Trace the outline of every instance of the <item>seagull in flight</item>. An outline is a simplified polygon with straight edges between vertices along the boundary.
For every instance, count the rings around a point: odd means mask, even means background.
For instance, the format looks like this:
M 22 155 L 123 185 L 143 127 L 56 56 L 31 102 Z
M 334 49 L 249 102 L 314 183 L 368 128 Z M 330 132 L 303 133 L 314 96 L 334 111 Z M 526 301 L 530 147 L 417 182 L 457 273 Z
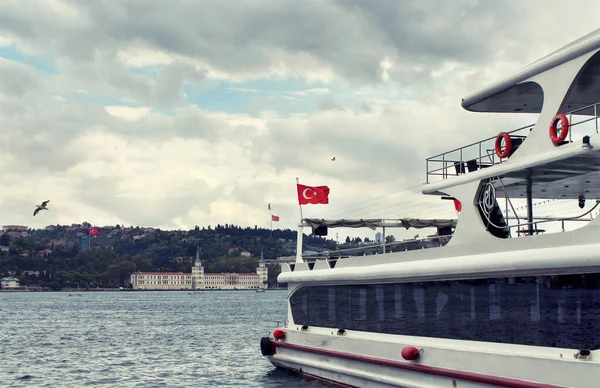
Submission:
M 336 160 L 336 156 L 333 156 L 331 159 L 331 161 L 335 161 Z
M 50 201 L 51 200 L 43 201 L 41 205 L 37 205 L 37 207 L 34 212 L 33 215 L 34 216 L 39 212 L 42 210 L 48 210 L 47 205 Z

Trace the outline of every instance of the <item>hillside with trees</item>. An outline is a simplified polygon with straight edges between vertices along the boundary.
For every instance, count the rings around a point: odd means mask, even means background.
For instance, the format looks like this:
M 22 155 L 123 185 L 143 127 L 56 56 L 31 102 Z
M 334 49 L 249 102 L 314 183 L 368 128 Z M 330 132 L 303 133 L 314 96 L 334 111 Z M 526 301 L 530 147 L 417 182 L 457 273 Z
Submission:
M 244 228 L 234 225 L 220 225 L 195 228 L 187 231 L 173 230 L 162 230 L 153 228 L 116 226 L 96 227 L 97 235 L 90 236 L 90 223 L 69 225 L 51 225 L 43 229 L 32 229 L 22 226 L 5 226 L 0 234 L 0 276 L 17 276 L 23 285 L 43 287 L 55 290 L 66 288 L 102 288 L 127 287 L 131 272 L 140 271 L 157 271 L 190 272 L 199 246 L 203 263 L 206 272 L 255 272 L 262 251 L 266 260 L 295 254 L 297 232 L 289 229 L 271 231 L 257 226 Z M 337 242 L 324 238 L 304 235 L 304 249 L 319 250 L 334 250 Z M 274 287 L 280 269 L 278 265 L 271 265 L 269 271 L 269 286 Z

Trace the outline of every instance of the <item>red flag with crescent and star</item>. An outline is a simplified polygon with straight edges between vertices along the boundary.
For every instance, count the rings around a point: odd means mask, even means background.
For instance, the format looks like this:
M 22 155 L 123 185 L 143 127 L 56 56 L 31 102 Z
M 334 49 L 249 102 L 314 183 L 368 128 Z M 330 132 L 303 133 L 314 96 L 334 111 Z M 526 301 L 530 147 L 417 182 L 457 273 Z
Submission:
M 89 231 L 89 234 L 92 236 L 98 236 L 99 234 L 98 230 L 96 228 L 92 227 L 91 227 Z
M 297 184 L 298 199 L 300 205 L 307 204 L 328 204 L 328 197 L 330 190 L 328 186 L 308 186 Z

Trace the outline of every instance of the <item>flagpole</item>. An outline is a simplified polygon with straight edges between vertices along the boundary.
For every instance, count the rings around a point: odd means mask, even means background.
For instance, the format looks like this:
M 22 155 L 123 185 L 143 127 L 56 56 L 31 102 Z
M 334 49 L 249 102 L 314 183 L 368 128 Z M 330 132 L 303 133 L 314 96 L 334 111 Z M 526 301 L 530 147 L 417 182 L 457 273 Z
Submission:
M 300 223 L 302 223 L 303 219 L 302 206 L 299 202 L 300 219 Z M 297 185 L 299 185 L 299 179 L 297 176 L 296 179 Z
M 303 236 L 303 228 L 302 223 L 303 221 L 302 206 L 299 201 L 300 218 L 300 222 L 298 226 L 297 237 L 296 261 L 296 263 L 300 263 L 303 262 L 302 256 Z M 298 189 L 299 182 L 299 178 L 297 177 L 296 176 L 297 188 Z

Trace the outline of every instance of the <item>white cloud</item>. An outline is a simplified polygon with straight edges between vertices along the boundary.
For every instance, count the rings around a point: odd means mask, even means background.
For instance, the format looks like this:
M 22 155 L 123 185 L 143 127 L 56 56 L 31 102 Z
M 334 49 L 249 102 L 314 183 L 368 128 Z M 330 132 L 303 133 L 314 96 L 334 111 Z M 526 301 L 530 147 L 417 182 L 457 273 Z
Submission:
M 115 105 L 117 106 L 106 106 L 105 109 L 107 113 L 115 117 L 120 118 L 127 121 L 139 121 L 142 117 L 147 116 L 151 113 L 151 108 L 147 107 L 137 107 L 121 106 Z
M 0 36 L 0 47 L 6 47 L 10 46 L 14 44 L 14 40 L 7 36 Z
M 254 93 L 259 93 L 262 91 L 258 89 L 247 88 L 243 87 L 229 87 L 228 90 L 235 91 L 235 92 Z
M 322 88 L 313 88 L 304 90 L 296 91 L 287 92 L 293 95 L 301 96 L 316 95 L 328 94 L 332 91 L 328 88 L 320 87 Z
M 305 207 L 305 215 L 315 215 L 423 183 L 425 157 L 531 122 L 531 117 L 471 114 L 461 109 L 460 98 L 596 28 L 599 4 L 581 1 L 579 8 L 588 10 L 570 20 L 562 20 L 574 6 L 564 3 L 542 8 L 543 1 L 517 2 L 417 2 L 399 8 L 396 2 L 321 1 L 305 2 L 263 0 L 233 7 L 219 1 L 173 6 L 163 1 L 131 2 L 40 2 L 35 5 L 7 1 L 0 5 L 0 47 L 14 45 L 28 55 L 53 61 L 60 73 L 47 77 L 26 64 L 0 58 L 0 130 L 2 186 L 0 193 L 1 222 L 38 226 L 85 221 L 100 225 L 121 223 L 177 228 L 230 223 L 268 226 L 264 211 L 268 202 L 282 219 L 276 227 L 295 227 L 298 217 L 294 177 L 300 177 L 302 183 L 331 186 L 331 205 Z M 401 216 L 403 197 L 367 208 L 348 208 L 330 214 Z M 198 101 L 183 89 L 192 83 L 205 92 L 222 81 L 230 95 L 206 95 Z M 41 199 L 51 199 L 50 211 L 31 218 L 33 206 Z M 250 113 L 251 99 L 266 95 L 257 115 Z M 447 212 L 446 202 L 427 207 Z M 562 25 L 562 29 L 542 29 L 538 25 Z M 286 101 L 288 110 L 283 114 L 277 103 Z
M 116 56 L 119 61 L 129 68 L 134 68 L 155 67 L 169 64 L 169 63 L 178 58 L 176 56 L 162 51 L 146 47 L 128 47 L 118 51 Z

